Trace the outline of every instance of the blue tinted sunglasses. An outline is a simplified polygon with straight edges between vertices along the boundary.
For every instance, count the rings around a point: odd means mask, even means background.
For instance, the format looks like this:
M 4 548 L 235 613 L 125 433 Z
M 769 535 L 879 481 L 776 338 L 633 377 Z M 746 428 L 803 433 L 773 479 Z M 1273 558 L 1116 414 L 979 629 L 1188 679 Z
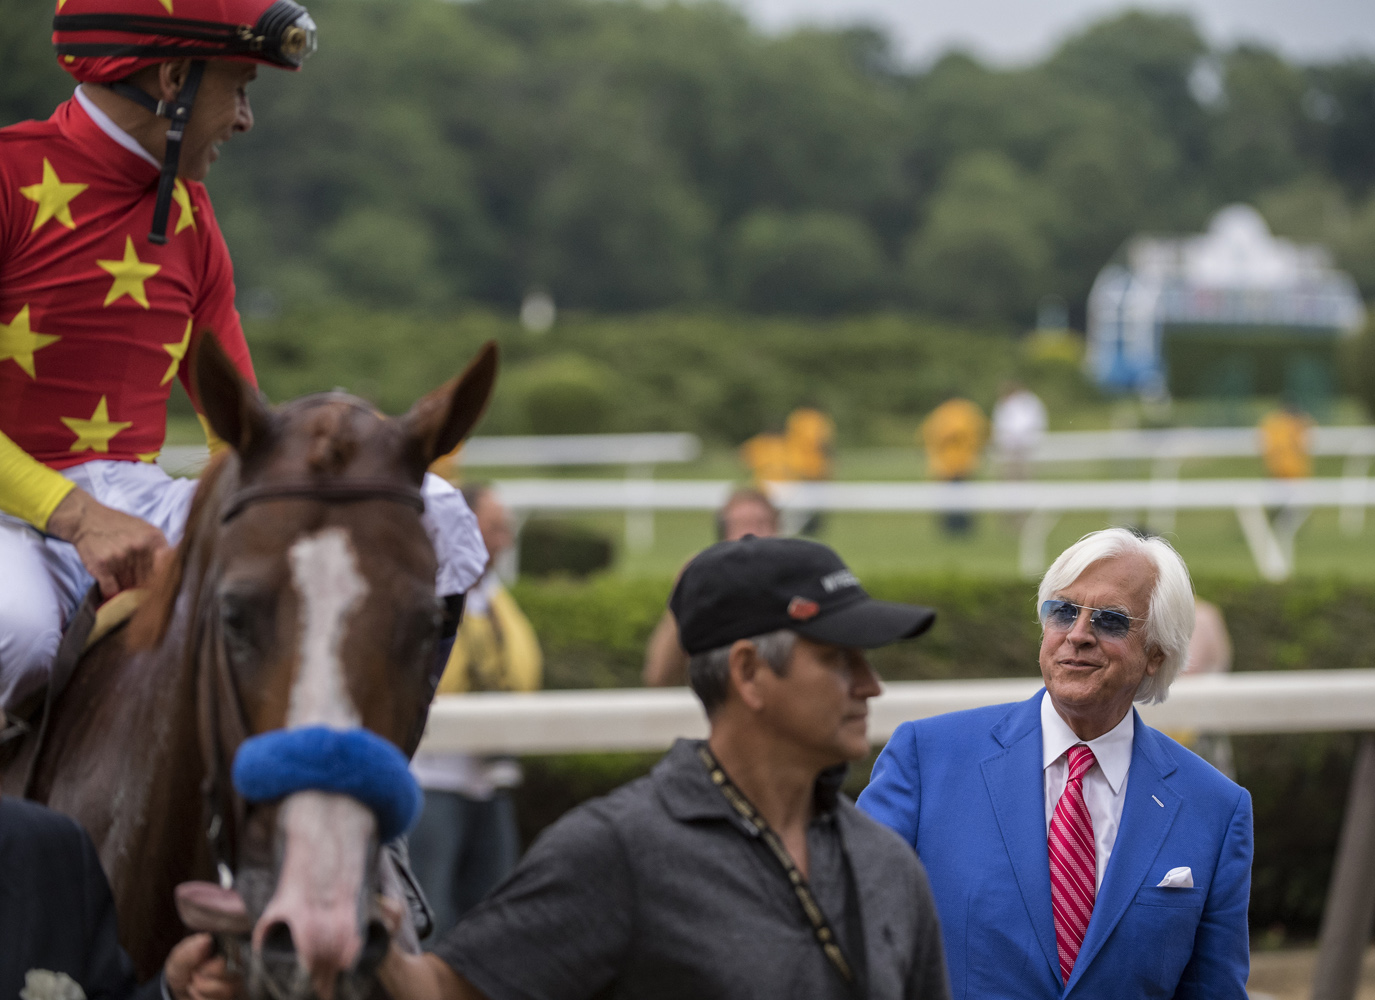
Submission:
M 1081 610 L 1090 610 L 1089 623 L 1099 636 L 1114 638 L 1122 638 L 1128 634 L 1132 620 L 1142 620 L 1119 611 L 1092 608 L 1075 604 L 1066 600 L 1054 599 L 1043 602 L 1040 608 L 1040 619 L 1043 625 L 1065 630 L 1070 630 L 1078 619 Z

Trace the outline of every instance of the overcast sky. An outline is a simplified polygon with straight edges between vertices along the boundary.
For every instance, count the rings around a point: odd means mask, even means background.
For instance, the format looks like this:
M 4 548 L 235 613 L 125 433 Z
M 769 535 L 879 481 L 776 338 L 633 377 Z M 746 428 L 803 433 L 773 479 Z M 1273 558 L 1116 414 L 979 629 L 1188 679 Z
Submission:
M 1044 56 L 1064 36 L 1093 21 L 1129 6 L 1119 0 L 732 0 L 760 24 L 774 29 L 806 22 L 831 24 L 863 21 L 889 28 L 906 57 L 923 64 L 953 46 L 971 50 L 988 61 L 1005 65 L 1032 62 Z M 1259 41 L 1299 61 L 1326 61 L 1352 54 L 1375 55 L 1375 0 L 1191 0 L 1140 0 L 1130 6 L 1165 11 L 1190 12 L 1212 43 L 1226 45 L 1242 40 Z

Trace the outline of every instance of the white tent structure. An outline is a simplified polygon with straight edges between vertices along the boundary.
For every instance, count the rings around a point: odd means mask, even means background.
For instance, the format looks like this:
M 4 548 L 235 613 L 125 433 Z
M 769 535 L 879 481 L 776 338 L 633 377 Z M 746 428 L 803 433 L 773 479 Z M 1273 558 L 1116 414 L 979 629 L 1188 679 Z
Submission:
M 1362 329 L 1365 310 L 1352 278 L 1334 268 L 1328 250 L 1274 237 L 1256 209 L 1238 203 L 1218 211 L 1205 234 L 1170 238 L 1136 236 L 1097 276 L 1088 301 L 1088 349 L 1086 363 L 1092 377 L 1104 388 L 1154 394 L 1214 394 L 1226 372 L 1240 373 L 1241 391 L 1282 391 L 1274 382 L 1278 370 L 1292 367 L 1296 352 L 1302 362 L 1330 365 L 1335 342 Z

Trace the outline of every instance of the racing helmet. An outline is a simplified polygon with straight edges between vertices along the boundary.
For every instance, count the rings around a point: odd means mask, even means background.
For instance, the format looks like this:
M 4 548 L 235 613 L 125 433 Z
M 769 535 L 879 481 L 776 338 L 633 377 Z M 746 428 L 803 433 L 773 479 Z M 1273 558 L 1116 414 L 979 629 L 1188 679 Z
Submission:
M 144 67 L 172 59 L 224 59 L 257 62 L 296 70 L 316 48 L 316 26 L 305 8 L 292 0 L 58 0 L 52 35 L 60 65 L 80 82 L 107 83 L 124 79 Z
M 259 63 L 297 70 L 317 46 L 316 26 L 305 8 L 294 0 L 58 0 L 52 33 L 59 64 L 80 82 L 103 85 L 171 122 L 149 241 L 163 243 L 179 161 L 181 145 L 207 60 L 218 59 Z M 193 60 L 185 81 L 175 101 L 159 101 L 126 81 L 129 76 L 147 66 L 178 59 Z

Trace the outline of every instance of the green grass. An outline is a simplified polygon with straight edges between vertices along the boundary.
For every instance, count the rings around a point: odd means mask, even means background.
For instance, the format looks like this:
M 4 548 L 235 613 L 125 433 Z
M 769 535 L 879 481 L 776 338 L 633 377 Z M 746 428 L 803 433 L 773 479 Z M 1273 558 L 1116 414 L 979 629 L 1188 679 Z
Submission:
M 827 516 L 818 538 L 835 548 L 857 572 L 873 574 L 910 573 L 956 573 L 971 577 L 1014 578 L 1018 576 L 1019 533 L 1010 516 L 977 515 L 973 532 L 965 537 L 950 537 L 942 531 L 937 517 L 925 514 L 873 513 L 840 513 Z M 646 551 L 628 551 L 624 544 L 624 519 L 619 513 L 578 516 L 577 521 L 599 530 L 615 541 L 617 554 L 612 572 L 625 577 L 660 578 L 673 575 L 687 559 L 714 540 L 711 516 L 700 513 L 668 512 L 655 515 L 655 543 Z M 1180 513 L 1167 537 L 1177 546 L 1195 575 L 1253 580 L 1260 578 L 1234 514 L 1229 511 L 1192 511 Z M 1375 513 L 1360 536 L 1349 538 L 1340 532 L 1336 510 L 1316 510 L 1296 535 L 1296 574 L 1303 576 L 1335 575 L 1352 579 L 1375 579 Z M 1105 514 L 1072 514 L 1064 516 L 1051 531 L 1045 554 L 1052 558 L 1084 533 L 1115 523 Z

